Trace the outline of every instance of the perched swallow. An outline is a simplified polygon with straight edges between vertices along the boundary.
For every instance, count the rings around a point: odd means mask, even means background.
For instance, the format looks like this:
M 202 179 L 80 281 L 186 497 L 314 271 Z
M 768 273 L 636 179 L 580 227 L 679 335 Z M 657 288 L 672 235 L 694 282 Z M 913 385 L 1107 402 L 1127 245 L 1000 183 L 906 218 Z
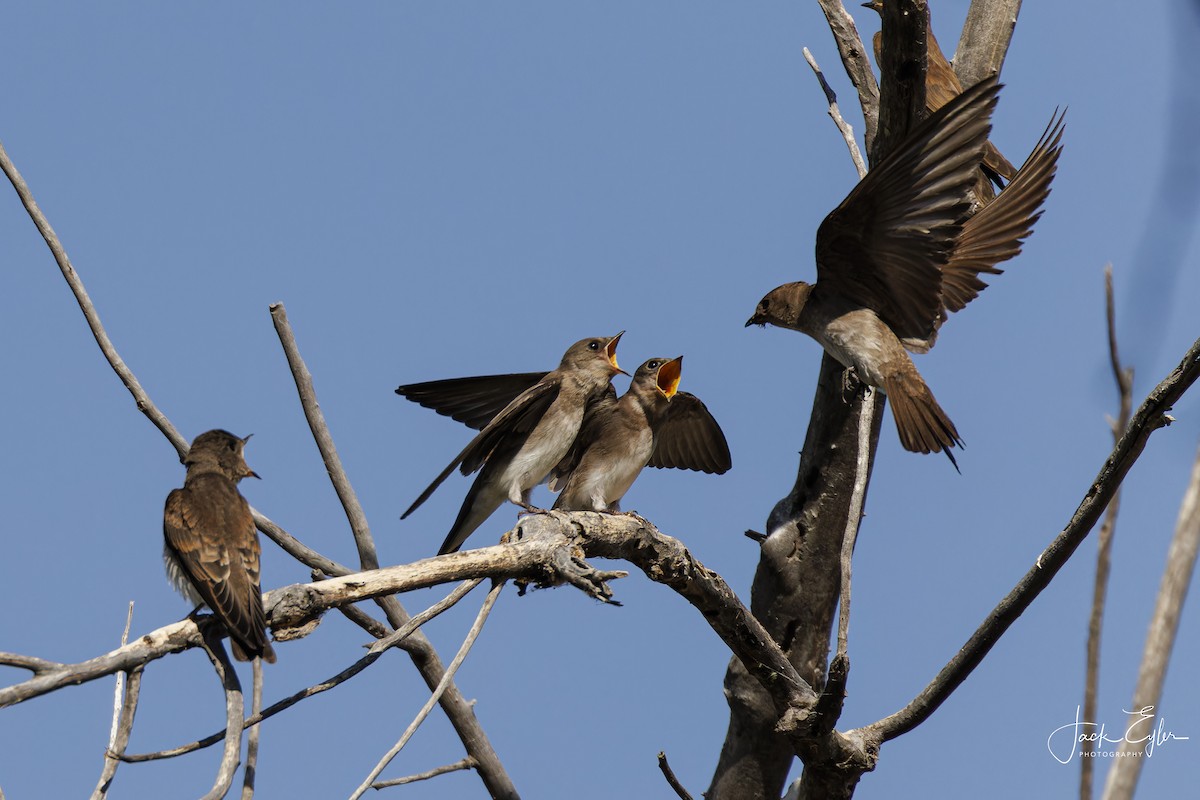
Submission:
M 925 453 L 943 451 L 954 462 L 950 448 L 963 444 L 952 422 L 938 404 L 906 352 L 928 352 L 947 313 L 960 310 L 986 287 L 979 273 L 1000 274 L 995 265 L 1016 255 L 1041 213 L 1039 209 L 1049 193 L 1061 149 L 1062 115 L 1054 117 L 1022 168 L 996 200 L 963 222 L 970 204 L 968 193 L 1000 87 L 993 77 L 964 92 L 915 128 L 879 165 L 871 170 L 819 227 L 816 246 L 817 284 L 798 282 L 782 285 L 765 295 L 746 324 L 769 324 L 805 332 L 866 384 L 879 388 L 889 397 L 902 445 L 908 450 Z
M 543 481 L 567 453 L 578 434 L 588 407 L 614 391 L 609 380 L 621 370 L 616 361 L 616 349 L 623 332 L 614 336 L 580 340 L 566 351 L 558 368 L 548 373 L 455 379 L 398 387 L 397 393 L 482 430 L 401 516 L 406 518 L 427 499 L 457 466 L 465 476 L 480 470 L 438 555 L 457 551 L 467 539 L 506 499 L 530 511 L 531 489 Z M 503 398 L 524 380 L 537 378 L 502 406 Z
M 674 467 L 721 474 L 731 467 L 730 453 L 723 432 L 703 403 L 694 395 L 678 391 L 683 356 L 674 359 L 654 358 L 643 363 L 635 372 L 629 389 L 619 400 L 610 395 L 593 405 L 570 452 L 552 473 L 550 489 L 562 491 L 554 505 L 554 509 L 620 512 L 620 501 L 645 466 L 664 468 Z
M 211 430 L 195 438 L 184 461 L 187 470 L 183 488 L 173 490 L 167 497 L 164 514 L 164 560 L 169 580 L 188 600 L 198 606 L 207 605 L 229 634 L 235 659 L 247 662 L 258 655 L 271 664 L 277 659 L 267 635 L 260 585 L 260 545 L 249 505 L 236 486 L 243 477 L 260 477 L 246 465 L 242 452 L 249 436 L 243 439 L 222 430 Z
M 941 49 L 930 26 L 927 36 L 926 108 L 931 113 L 940 108 L 963 92 L 963 87 L 956 73 Z M 981 168 L 983 180 L 977 181 L 975 188 L 976 196 L 982 205 L 994 199 L 996 189 L 1000 189 L 1014 177 L 1016 170 L 991 142 L 987 141 L 984 146 Z M 882 33 L 877 31 L 873 37 L 873 49 L 876 62 L 880 62 Z M 861 5 L 882 15 L 884 0 L 872 0 Z

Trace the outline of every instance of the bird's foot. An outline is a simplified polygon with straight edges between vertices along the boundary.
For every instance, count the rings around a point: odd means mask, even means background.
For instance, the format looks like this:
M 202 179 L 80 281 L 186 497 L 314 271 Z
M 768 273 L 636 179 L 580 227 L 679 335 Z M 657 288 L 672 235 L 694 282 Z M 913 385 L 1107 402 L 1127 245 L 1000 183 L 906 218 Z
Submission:
M 525 502 L 516 503 L 524 510 L 518 512 L 518 517 L 524 516 L 530 514 L 543 514 L 548 513 L 547 510 L 537 507 Z
M 861 392 L 863 397 L 868 397 L 872 389 L 872 387 L 860 378 L 854 366 L 849 366 L 842 372 L 842 398 L 844 403 L 848 403 Z

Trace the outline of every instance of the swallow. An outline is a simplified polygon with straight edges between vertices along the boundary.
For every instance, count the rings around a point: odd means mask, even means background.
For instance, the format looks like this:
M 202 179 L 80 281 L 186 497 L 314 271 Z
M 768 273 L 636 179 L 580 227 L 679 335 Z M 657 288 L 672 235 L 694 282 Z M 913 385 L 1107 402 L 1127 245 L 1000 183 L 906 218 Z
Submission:
M 447 380 L 398 387 L 397 393 L 481 430 L 404 513 L 402 520 L 416 510 L 457 467 L 465 475 L 480 472 L 470 488 L 457 517 L 439 551 L 439 555 L 457 551 L 468 537 L 507 499 L 529 511 L 538 511 L 530 503 L 532 488 L 541 483 L 565 456 L 579 432 L 587 409 L 612 392 L 611 377 L 623 372 L 616 361 L 616 347 L 624 331 L 614 336 L 584 339 L 569 347 L 556 370 L 543 374 L 500 406 L 507 394 L 538 373 Z
M 942 51 L 930 26 L 927 36 L 926 108 L 931 114 L 962 93 L 964 89 L 956 73 Z M 996 190 L 1001 189 L 1014 177 L 1016 170 L 991 142 L 987 141 L 984 146 L 983 156 L 980 168 L 982 172 L 981 179 L 976 182 L 975 191 L 980 204 L 986 204 L 995 198 Z M 873 37 L 873 49 L 876 62 L 880 63 L 882 32 L 876 32 Z M 863 7 L 873 10 L 881 15 L 885 0 L 873 0 L 862 3 Z
M 944 452 L 958 468 L 950 448 L 963 446 L 957 430 L 937 402 L 906 351 L 927 353 L 948 313 L 961 310 L 986 287 L 979 273 L 1000 274 L 997 264 L 1015 256 L 1041 214 L 1061 151 L 1062 114 L 1053 117 L 1028 159 L 996 200 L 968 219 L 969 191 L 1001 86 L 989 77 L 949 102 L 913 130 L 898 147 L 864 177 L 818 229 L 816 247 L 817 283 L 787 283 L 764 295 L 746 326 L 770 324 L 807 333 L 863 383 L 881 390 L 889 397 L 902 446 L 913 452 Z
M 178 591 L 198 607 L 206 604 L 230 636 L 234 658 L 246 662 L 257 656 L 272 664 L 277 659 L 267 635 L 260 583 L 260 544 L 249 505 L 236 486 L 243 477 L 260 478 L 244 461 L 243 449 L 250 436 L 240 438 L 220 429 L 204 433 L 195 438 L 185 459 L 186 473 L 183 487 L 169 492 L 164 509 L 164 561 L 169 579 Z
M 620 512 L 620 501 L 646 465 L 661 468 L 675 467 L 723 475 L 732 465 L 725 435 L 706 407 L 695 395 L 679 391 L 683 356 L 674 359 L 656 358 L 647 360 L 635 371 L 629 388 L 619 400 L 610 395 L 593 405 L 572 448 L 551 476 L 550 490 L 561 491 L 553 507 L 558 510 L 579 511 Z

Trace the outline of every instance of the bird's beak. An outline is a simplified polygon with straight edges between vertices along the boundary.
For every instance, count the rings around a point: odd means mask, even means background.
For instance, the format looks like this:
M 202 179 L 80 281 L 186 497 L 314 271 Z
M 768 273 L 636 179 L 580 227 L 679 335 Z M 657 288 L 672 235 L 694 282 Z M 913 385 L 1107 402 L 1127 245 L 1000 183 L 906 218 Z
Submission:
M 623 374 L 628 376 L 628 373 L 621 369 L 616 358 L 616 351 L 618 343 L 625 331 L 621 331 L 610 339 L 605 347 L 607 357 L 615 374 Z
M 663 364 L 659 369 L 656 380 L 658 389 L 669 399 L 677 393 L 681 378 L 682 355 Z
M 765 320 L 763 320 L 757 312 L 749 318 L 746 322 L 744 327 L 749 327 L 753 325 L 765 325 Z
M 244 475 L 246 477 L 252 477 L 261 480 L 261 476 L 254 471 L 249 469 L 247 469 Z

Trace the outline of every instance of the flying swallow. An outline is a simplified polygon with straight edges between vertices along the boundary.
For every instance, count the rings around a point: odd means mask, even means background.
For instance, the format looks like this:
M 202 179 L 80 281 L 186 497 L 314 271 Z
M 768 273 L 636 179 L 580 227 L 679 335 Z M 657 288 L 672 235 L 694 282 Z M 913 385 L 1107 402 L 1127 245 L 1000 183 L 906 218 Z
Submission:
M 537 373 L 448 380 L 399 387 L 396 393 L 482 429 L 402 515 L 404 519 L 425 501 L 457 466 L 465 476 L 480 470 L 438 555 L 454 552 L 506 499 L 531 511 L 530 496 L 533 487 L 542 482 L 567 453 L 578 434 L 588 407 L 613 391 L 610 379 L 621 370 L 616 361 L 616 348 L 623 331 L 614 336 L 584 339 L 568 348 L 558 368 L 539 377 L 503 406 L 499 405 L 508 392 Z
M 562 491 L 553 507 L 559 510 L 620 512 L 620 501 L 645 466 L 674 467 L 721 474 L 731 467 L 730 453 L 723 432 L 703 403 L 694 395 L 678 391 L 683 356 L 674 359 L 656 358 L 645 361 L 635 372 L 629 389 L 619 400 L 610 395 L 592 406 L 572 449 L 552 474 L 550 489 Z
M 970 203 L 968 194 L 1000 86 L 990 77 L 960 95 L 915 128 L 898 147 L 864 177 L 819 227 L 816 246 L 817 284 L 795 282 L 778 287 L 762 298 L 747 325 L 767 323 L 807 333 L 866 384 L 881 389 L 890 399 L 902 446 L 913 452 L 943 452 L 954 462 L 950 448 L 963 444 L 953 424 L 936 401 L 905 350 L 920 353 L 929 351 L 948 312 L 959 311 L 986 287 L 979 273 L 1000 274 L 995 265 L 1018 254 L 1048 195 L 1061 149 L 1062 115 L 1054 117 L 1027 160 L 997 199 L 963 222 Z
M 260 545 L 249 505 L 236 486 L 243 477 L 260 477 L 244 461 L 243 450 L 248 437 L 240 438 L 222 430 L 211 430 L 195 438 L 185 459 L 186 475 L 183 487 L 169 492 L 164 511 L 164 561 L 169 580 L 195 606 L 207 605 L 229 634 L 235 659 L 247 662 L 258 655 L 271 664 L 277 659 L 267 636 L 260 584 Z
M 930 114 L 940 108 L 963 92 L 963 87 L 956 73 L 942 51 L 930 26 L 927 36 L 926 107 Z M 975 192 L 980 203 L 985 204 L 994 199 L 996 189 L 1000 189 L 1014 177 L 1016 170 L 991 142 L 986 141 L 981 164 L 982 180 L 976 181 Z M 873 37 L 873 50 L 878 64 L 881 57 L 882 32 L 876 32 Z M 861 3 L 863 7 L 873 10 L 882 15 L 884 0 Z

